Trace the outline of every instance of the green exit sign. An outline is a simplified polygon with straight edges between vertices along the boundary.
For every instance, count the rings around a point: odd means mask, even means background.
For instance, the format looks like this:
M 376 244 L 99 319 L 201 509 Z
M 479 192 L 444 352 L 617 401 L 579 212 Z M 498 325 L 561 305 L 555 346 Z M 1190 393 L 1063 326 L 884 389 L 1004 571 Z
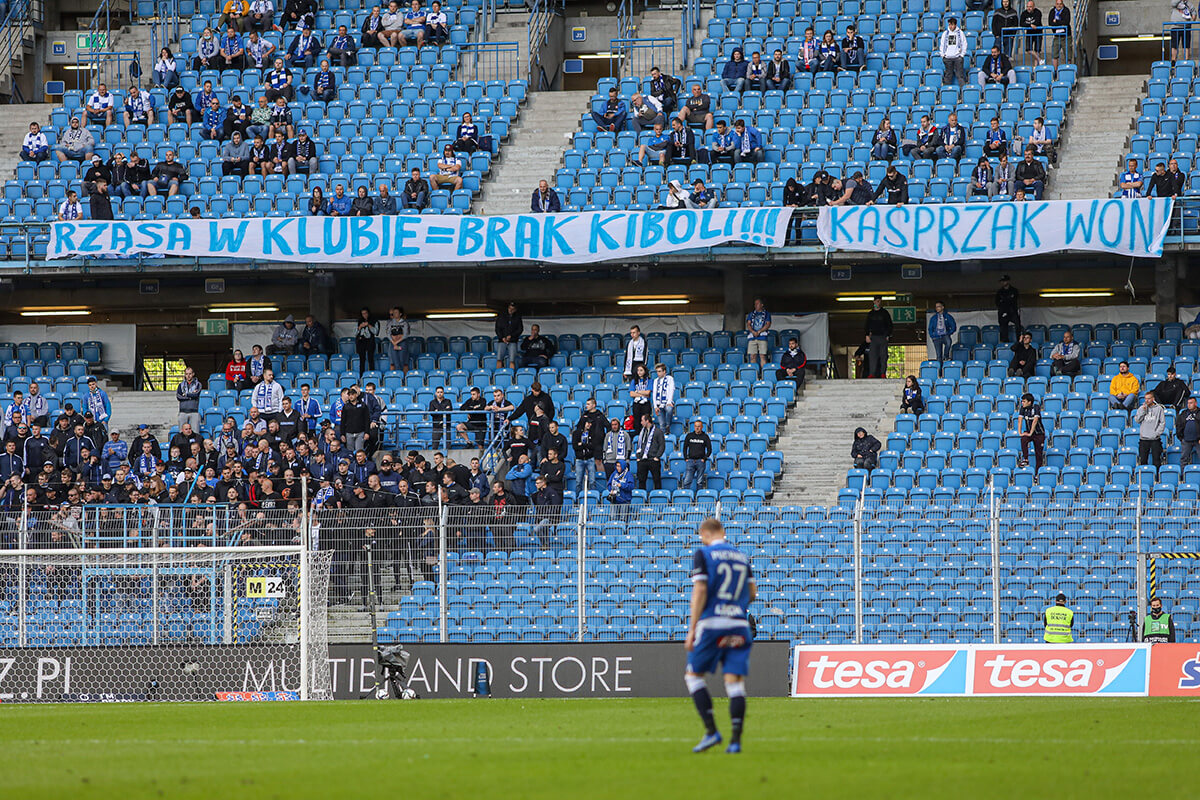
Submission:
M 197 319 L 197 336 L 225 336 L 229 335 L 229 324 L 228 319 L 218 318 L 211 319 Z
M 76 46 L 78 50 L 87 50 L 104 49 L 108 47 L 107 37 L 107 33 L 101 32 L 86 32 L 84 33 L 78 33 L 76 39 Z
M 915 306 L 896 306 L 888 308 L 894 323 L 904 324 L 905 323 L 916 323 L 916 310 Z

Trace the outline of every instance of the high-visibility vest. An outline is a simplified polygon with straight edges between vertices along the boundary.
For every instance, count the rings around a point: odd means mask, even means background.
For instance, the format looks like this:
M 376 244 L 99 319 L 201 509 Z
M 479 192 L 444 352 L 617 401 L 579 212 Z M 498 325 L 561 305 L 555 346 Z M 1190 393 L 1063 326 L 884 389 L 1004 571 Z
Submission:
M 1148 613 L 1144 620 L 1142 641 L 1167 642 L 1170 634 L 1170 614 L 1164 612 L 1157 619 Z
M 1045 630 L 1044 635 L 1044 641 L 1050 643 L 1073 643 L 1071 624 L 1073 619 L 1073 611 L 1067 607 L 1055 605 L 1047 607 L 1044 613 Z

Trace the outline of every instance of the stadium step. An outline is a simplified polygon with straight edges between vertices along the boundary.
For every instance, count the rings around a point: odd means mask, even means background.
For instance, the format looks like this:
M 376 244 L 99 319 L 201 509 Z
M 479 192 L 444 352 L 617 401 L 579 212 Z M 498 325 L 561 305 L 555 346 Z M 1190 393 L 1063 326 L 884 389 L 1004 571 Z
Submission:
M 164 445 L 169 439 L 170 428 L 176 424 L 178 416 L 178 403 L 173 390 L 148 392 L 140 391 L 119 391 L 114 385 L 106 387 L 112 406 L 112 415 L 109 428 L 120 431 L 124 441 L 129 442 L 137 433 L 138 424 L 147 424 L 152 434 Z
M 681 39 L 681 12 L 678 8 L 670 9 L 646 9 L 638 18 L 636 31 L 633 35 L 638 39 L 667 38 L 675 41 L 674 64 L 669 66 L 671 71 L 681 71 L 684 43 Z M 714 14 L 713 8 L 702 8 L 697 24 L 697 29 L 693 39 L 694 45 L 689 52 L 688 64 L 692 65 L 700 55 L 700 44 L 705 35 L 708 21 Z M 668 69 L 668 65 L 662 64 L 662 69 Z
M 27 103 L 2 105 L 3 110 L 0 114 L 0 181 L 9 180 L 15 178 L 15 169 L 20 160 L 19 154 L 25 136 L 29 131 L 29 123 L 36 122 L 43 126 L 49 123 L 51 111 L 59 104 L 49 103 Z
M 900 401 L 901 381 L 897 379 L 861 380 L 810 380 L 798 401 L 789 411 L 776 448 L 784 454 L 784 471 L 776 486 L 772 503 L 778 505 L 836 505 L 838 491 L 845 486 L 847 469 L 851 466 L 849 453 L 854 430 L 861 426 L 883 443 L 893 428 Z
M 592 93 L 588 91 L 570 92 L 536 92 L 531 94 L 527 105 L 523 108 L 510 136 L 511 144 L 504 149 L 490 180 L 485 184 L 483 194 L 473 213 L 480 214 L 511 214 L 529 211 L 531 195 L 540 180 L 545 179 L 553 186 L 555 182 L 555 170 L 561 166 L 564 152 L 570 145 L 572 136 L 579 128 L 581 115 L 587 110 Z
M 1057 168 L 1053 171 L 1047 199 L 1101 198 L 1111 196 L 1116 188 L 1116 176 L 1123 171 L 1123 158 L 1128 151 L 1130 131 L 1145 91 L 1145 75 L 1120 75 L 1081 78 L 1060 139 Z M 1151 171 L 1142 165 L 1144 173 Z

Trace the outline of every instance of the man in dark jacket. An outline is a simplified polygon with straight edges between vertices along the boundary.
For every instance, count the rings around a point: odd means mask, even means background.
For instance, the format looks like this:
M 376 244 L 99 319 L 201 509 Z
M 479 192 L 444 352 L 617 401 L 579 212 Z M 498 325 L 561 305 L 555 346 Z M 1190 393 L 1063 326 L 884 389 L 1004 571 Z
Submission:
M 851 452 L 853 467 L 872 471 L 877 465 L 877 454 L 881 448 L 881 442 L 866 432 L 865 428 L 859 427 L 855 431 Z
M 1008 376 L 1028 378 L 1033 376 L 1038 357 L 1037 349 L 1032 346 L 1032 334 L 1025 332 L 1020 337 L 1019 341 L 1013 344 L 1011 350 L 1013 354 L 1008 367 Z
M 299 353 L 306 355 L 318 354 L 323 353 L 326 339 L 324 328 L 312 315 L 306 315 L 305 320 L 305 326 L 301 331 L 299 343 Z
M 777 371 L 777 380 L 781 381 L 786 380 L 794 381 L 799 387 L 803 387 L 805 382 L 805 369 L 807 361 L 805 353 L 800 349 L 798 339 L 792 336 L 788 342 L 788 350 L 781 356 L 780 367 Z
M 443 387 L 439 386 L 435 390 L 434 397 L 429 401 L 428 409 L 432 423 L 433 448 L 442 448 L 443 442 L 450 444 L 449 434 L 450 418 L 453 406 L 449 398 L 445 397 Z
M 350 389 L 348 402 L 343 406 L 341 416 L 341 431 L 345 439 L 346 446 L 349 453 L 353 454 L 360 450 L 365 450 L 365 441 L 370 422 L 369 413 L 360 393 L 355 389 Z
M 865 333 L 869 339 L 867 378 L 885 378 L 886 374 L 888 358 L 888 342 L 893 330 L 893 321 L 890 314 L 882 305 L 882 300 L 881 296 L 875 296 L 873 303 L 873 309 L 867 313 L 865 324 Z
M 905 205 L 908 201 L 908 190 L 906 177 L 893 165 L 889 165 L 886 170 L 884 179 L 881 181 L 872 198 L 871 203 L 879 202 L 880 198 L 886 195 L 886 205 Z
M 1000 340 L 1006 344 L 1009 340 L 1009 325 L 1013 326 L 1018 335 L 1021 331 L 1019 291 L 1010 284 L 1011 277 L 1006 274 L 1001 276 L 999 288 L 995 296 L 995 304 L 998 315 L 998 325 L 1000 329 Z
M 684 489 L 693 490 L 705 489 L 708 462 L 712 455 L 712 447 L 711 438 L 704 430 L 702 421 L 696 418 L 693 422 L 693 430 L 688 432 L 682 441 L 681 450 L 685 465 L 685 474 L 679 486 Z
M 1046 178 L 1045 170 L 1041 162 L 1035 158 L 1033 148 L 1026 149 L 1025 158 L 1017 165 L 1016 172 L 1017 188 L 1023 188 L 1027 195 L 1032 194 L 1035 200 L 1041 200 Z
M 535 381 L 530 386 L 530 391 L 509 417 L 510 421 L 514 421 L 525 415 L 531 422 L 535 417 L 534 406 L 540 406 L 545 413 L 546 418 L 554 418 L 555 408 L 552 398 L 543 389 L 540 382 Z
M 1197 406 L 1197 400 L 1193 397 L 1188 397 L 1185 408 L 1176 414 L 1176 438 L 1181 442 L 1181 465 L 1186 466 L 1192 462 L 1192 456 L 1200 439 L 1200 410 Z
M 1177 378 L 1175 369 L 1172 365 L 1167 371 L 1167 378 L 1154 387 L 1153 392 L 1157 401 L 1164 406 L 1174 408 L 1178 411 L 1182 409 L 1191 395 L 1191 391 L 1187 383 Z
M 94 183 L 94 187 L 90 197 L 90 217 L 95 220 L 110 220 L 114 219 L 110 196 L 108 192 L 108 181 L 103 177 L 98 177 Z
M 653 477 L 655 489 L 662 489 L 661 466 L 661 460 L 665 451 L 665 441 L 662 430 L 655 423 L 650 414 L 642 417 L 642 429 L 635 443 L 635 454 L 638 462 L 637 481 L 639 489 L 647 489 L 647 477 Z
M 550 188 L 547 180 L 541 180 L 537 189 L 532 193 L 531 202 L 531 211 L 534 213 L 556 213 L 562 210 L 560 200 L 556 192 Z
M 509 302 L 505 310 L 497 315 L 495 324 L 497 369 L 504 369 L 506 360 L 509 368 L 515 369 L 517 365 L 518 344 L 523 330 L 523 321 L 515 303 Z
M 527 367 L 540 368 L 548 366 L 550 358 L 556 353 L 556 347 L 554 342 L 547 338 L 540 336 L 540 326 L 534 323 L 531 327 L 531 333 L 520 342 L 520 349 L 522 353 L 521 367 Z

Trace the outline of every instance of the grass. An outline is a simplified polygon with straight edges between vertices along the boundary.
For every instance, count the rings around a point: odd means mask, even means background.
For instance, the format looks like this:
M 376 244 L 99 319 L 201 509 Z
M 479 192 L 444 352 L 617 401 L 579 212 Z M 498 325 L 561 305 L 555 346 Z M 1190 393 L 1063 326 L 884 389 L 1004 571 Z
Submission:
M 702 731 L 688 700 L 459 700 L 396 702 L 67 705 L 3 705 L 0 709 L 0 798 L 256 798 L 513 798 L 650 798 L 654 800 L 768 797 L 855 798 L 1051 798 L 1180 798 L 1197 796 L 1195 769 L 1200 765 L 1200 708 L 1194 701 L 1159 699 L 791 700 L 750 698 L 744 754 L 730 757 L 718 750 L 697 757 L 688 752 Z M 725 700 L 718 700 L 718 721 L 728 730 Z

